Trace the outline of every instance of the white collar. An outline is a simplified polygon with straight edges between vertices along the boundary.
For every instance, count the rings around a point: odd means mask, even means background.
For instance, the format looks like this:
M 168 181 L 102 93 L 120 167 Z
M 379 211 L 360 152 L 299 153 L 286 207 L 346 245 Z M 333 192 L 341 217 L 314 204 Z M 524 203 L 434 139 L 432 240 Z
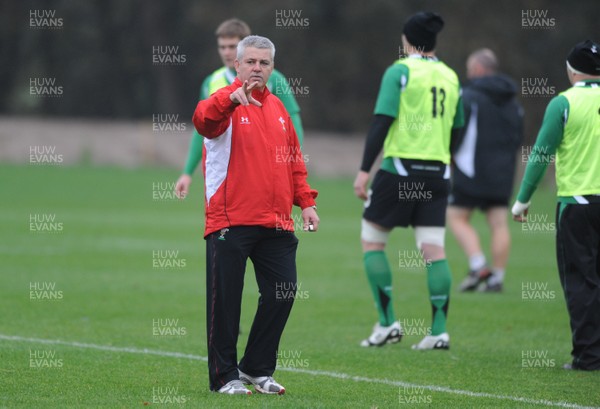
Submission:
M 433 61 L 437 61 L 438 60 L 437 57 L 433 56 L 425 56 L 421 54 L 415 53 L 411 54 L 409 54 L 407 58 L 413 58 L 424 59 Z
M 587 83 L 584 81 L 579 81 L 572 85 L 575 87 L 582 87 L 589 86 L 593 88 L 599 87 L 598 82 L 595 82 Z M 593 79 L 592 81 L 594 81 Z

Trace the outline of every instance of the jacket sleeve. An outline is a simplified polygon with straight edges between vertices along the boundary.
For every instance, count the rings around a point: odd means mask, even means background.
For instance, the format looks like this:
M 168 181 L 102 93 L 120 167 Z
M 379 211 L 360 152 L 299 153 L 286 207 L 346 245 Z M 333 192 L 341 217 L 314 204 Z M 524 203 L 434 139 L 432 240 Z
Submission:
M 207 99 L 200 101 L 196 108 L 192 119 L 197 132 L 207 138 L 211 139 L 222 135 L 227 129 L 230 123 L 230 119 L 238 104 L 234 104 L 229 97 L 232 91 L 228 86 L 216 92 Z
M 318 195 L 318 191 L 311 189 L 307 181 L 307 172 L 305 164 L 306 155 L 296 155 L 296 160 L 291 162 L 294 187 L 294 205 L 298 206 L 302 209 L 316 205 L 315 199 Z M 301 152 L 300 146 L 296 132 L 293 125 L 290 128 L 290 138 L 289 142 L 292 152 Z M 288 123 L 292 124 L 291 120 L 292 119 L 288 119 Z

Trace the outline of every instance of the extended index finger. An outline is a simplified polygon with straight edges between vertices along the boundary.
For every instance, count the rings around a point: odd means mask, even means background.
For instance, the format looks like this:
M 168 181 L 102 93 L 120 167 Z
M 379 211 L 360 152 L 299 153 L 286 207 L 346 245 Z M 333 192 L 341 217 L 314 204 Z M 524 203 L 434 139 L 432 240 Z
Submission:
M 255 99 L 250 95 L 248 95 L 247 98 L 248 98 L 248 102 L 259 107 L 262 107 L 262 103 L 261 103 Z

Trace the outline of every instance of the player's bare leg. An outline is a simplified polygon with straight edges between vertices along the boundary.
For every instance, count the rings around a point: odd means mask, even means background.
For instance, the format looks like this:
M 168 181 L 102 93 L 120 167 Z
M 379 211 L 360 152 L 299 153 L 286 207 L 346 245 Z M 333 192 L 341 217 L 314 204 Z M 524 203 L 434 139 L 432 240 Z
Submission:
M 481 253 L 481 247 L 479 238 L 477 233 L 470 223 L 470 221 L 472 214 L 472 209 L 453 206 L 449 206 L 447 210 L 447 221 L 452 231 L 463 250 L 468 257 Z
M 487 210 L 486 215 L 487 220 L 491 233 L 492 274 L 487 281 L 486 291 L 502 291 L 502 286 L 503 282 L 510 249 L 510 235 L 508 225 L 508 211 L 507 207 L 494 207 Z
M 449 206 L 447 210 L 447 220 L 456 238 L 469 260 L 469 272 L 467 276 L 460 286 L 460 291 L 472 291 L 476 289 L 478 285 L 489 277 L 490 271 L 486 264 L 486 260 L 481 248 L 480 240 L 476 231 L 472 226 L 470 222 L 472 213 L 472 209 L 465 208 L 454 206 Z

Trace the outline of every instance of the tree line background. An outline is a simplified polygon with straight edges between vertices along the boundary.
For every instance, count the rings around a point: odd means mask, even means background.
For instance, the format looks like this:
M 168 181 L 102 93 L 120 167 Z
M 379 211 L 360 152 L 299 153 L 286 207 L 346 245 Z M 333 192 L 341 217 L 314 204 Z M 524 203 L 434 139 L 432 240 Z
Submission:
M 156 113 L 178 113 L 184 122 L 191 118 L 203 78 L 221 65 L 217 52 L 214 31 L 220 22 L 231 17 L 241 18 L 250 25 L 254 33 L 270 37 L 277 47 L 276 68 L 305 87 L 306 94 L 298 97 L 305 128 L 344 133 L 364 133 L 370 122 L 381 77 L 386 67 L 398 58 L 404 20 L 416 11 L 431 10 L 440 13 L 447 22 L 438 39 L 437 54 L 465 80 L 465 60 L 470 52 L 481 47 L 489 47 L 497 53 L 503 71 L 514 78 L 520 89 L 522 78 L 546 79 L 558 94 L 569 86 L 565 73 L 565 57 L 574 44 L 587 38 L 600 41 L 598 26 L 600 3 L 596 0 L 563 1 L 557 0 L 536 0 L 501 2 L 474 0 L 447 1 L 419 0 L 319 0 L 264 0 L 251 2 L 239 0 L 208 1 L 204 0 L 0 0 L 0 90 L 0 114 L 63 117 L 85 117 L 125 119 L 150 119 Z M 532 142 L 546 106 L 552 95 L 534 96 L 518 95 L 526 113 L 526 140 Z M 29 90 L 31 77 L 53 77 L 65 90 L 60 98 L 31 97 Z M 154 46 L 177 46 L 186 59 L 184 65 L 158 66 L 152 63 Z M 32 29 L 29 23 L 31 10 L 55 10 L 55 16 L 64 19 L 60 29 Z M 537 10 L 555 21 L 552 27 L 523 27 L 522 18 L 526 10 Z M 277 23 L 277 13 L 292 11 L 305 22 L 302 26 L 284 27 Z

